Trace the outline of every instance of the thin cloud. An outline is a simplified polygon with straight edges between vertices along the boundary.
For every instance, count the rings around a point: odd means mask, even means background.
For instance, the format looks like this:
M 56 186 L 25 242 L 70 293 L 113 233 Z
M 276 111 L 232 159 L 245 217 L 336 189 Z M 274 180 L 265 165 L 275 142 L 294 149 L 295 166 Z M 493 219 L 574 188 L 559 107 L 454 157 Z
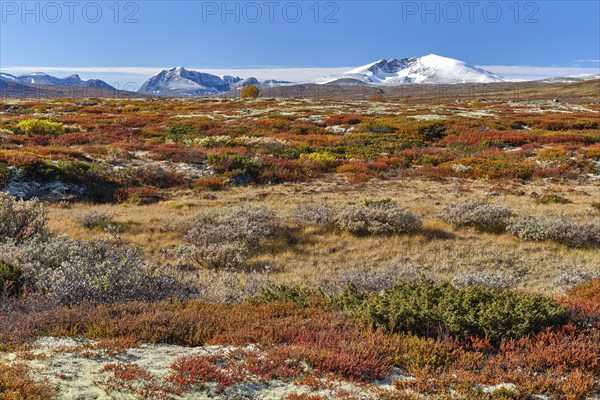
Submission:
M 115 80 L 119 82 L 140 84 L 152 76 L 169 67 L 53 67 L 31 66 L 10 66 L 0 68 L 4 72 L 16 75 L 20 75 L 35 72 L 44 72 L 50 74 L 60 74 L 64 75 L 73 74 L 79 74 L 84 79 L 96 78 L 105 80 L 110 83 Z M 205 72 L 218 75 L 230 75 L 239 76 L 243 78 L 254 77 L 260 80 L 272 79 L 299 82 L 311 80 L 322 76 L 339 74 L 355 67 L 330 67 L 326 68 L 314 67 L 275 67 L 226 69 L 220 68 L 186 67 L 186 69 Z
M 553 77 L 561 77 L 578 75 L 595 74 L 600 73 L 600 68 L 568 67 L 557 67 L 553 66 L 549 67 L 535 66 L 515 66 L 493 65 L 481 66 L 480 67 L 500 75 L 508 79 L 525 80 L 535 80 Z
M 35 72 L 44 72 L 52 75 L 65 76 L 71 74 L 78 74 L 84 79 L 101 79 L 121 87 L 132 84 L 139 86 L 150 77 L 169 67 L 88 67 L 24 66 L 9 66 L 0 68 L 4 72 L 16 75 L 20 75 Z M 303 82 L 310 81 L 323 76 L 337 75 L 356 67 L 348 66 L 346 67 L 289 67 L 231 68 L 214 68 L 192 67 L 187 69 L 219 75 L 230 75 L 239 76 L 243 78 L 254 77 L 260 80 L 274 79 L 296 82 Z M 537 80 L 551 77 L 596 74 L 600 73 L 600 67 L 578 67 L 489 65 L 480 67 L 512 80 Z

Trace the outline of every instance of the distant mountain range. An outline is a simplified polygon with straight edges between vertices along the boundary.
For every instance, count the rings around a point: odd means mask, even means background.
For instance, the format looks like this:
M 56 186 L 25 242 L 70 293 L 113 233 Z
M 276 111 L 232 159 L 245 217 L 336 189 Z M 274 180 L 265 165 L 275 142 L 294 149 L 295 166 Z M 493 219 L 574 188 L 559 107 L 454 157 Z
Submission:
M 248 85 L 278 85 L 292 83 L 285 81 L 270 80 L 263 82 L 259 82 L 256 78 L 252 77 L 244 79 L 239 77 L 227 75 L 221 76 L 201 72 L 191 71 L 181 67 L 177 67 L 162 71 L 145 82 L 138 91 L 140 93 L 154 95 L 190 97 L 219 94 Z
M 21 83 L 37 85 L 53 85 L 72 86 L 93 88 L 107 90 L 117 90 L 112 86 L 101 80 L 97 79 L 83 80 L 76 74 L 61 78 L 54 77 L 45 73 L 40 72 L 36 72 L 24 75 L 16 76 L 5 73 L 0 73 L 0 80 L 5 81 L 21 82 Z
M 581 75 L 576 75 L 564 77 L 554 77 L 541 80 L 538 82 L 547 83 L 573 83 L 587 81 L 591 80 L 600 79 L 600 74 L 579 74 Z
M 296 85 L 308 85 L 367 86 L 396 86 L 416 84 L 436 85 L 510 82 L 511 80 L 478 67 L 456 59 L 431 54 L 420 57 L 382 59 L 338 75 L 321 77 L 309 82 L 296 83 Z M 295 85 L 291 82 L 271 79 L 262 82 L 253 77 L 245 78 L 228 75 L 221 76 L 208 73 L 188 70 L 181 66 L 164 70 L 147 80 L 138 91 L 138 96 L 198 97 L 216 95 L 235 91 L 249 84 L 270 87 Z M 17 90 L 32 90 L 34 86 L 48 88 L 58 93 L 66 93 L 71 88 L 84 88 L 97 89 L 100 94 L 105 90 L 116 91 L 114 87 L 99 79 L 82 80 L 78 75 L 71 75 L 64 78 L 58 78 L 39 72 L 18 76 L 0 72 L 0 88 L 4 93 Z M 565 77 L 557 77 L 540 80 L 541 83 L 571 83 L 600 78 L 600 74 Z

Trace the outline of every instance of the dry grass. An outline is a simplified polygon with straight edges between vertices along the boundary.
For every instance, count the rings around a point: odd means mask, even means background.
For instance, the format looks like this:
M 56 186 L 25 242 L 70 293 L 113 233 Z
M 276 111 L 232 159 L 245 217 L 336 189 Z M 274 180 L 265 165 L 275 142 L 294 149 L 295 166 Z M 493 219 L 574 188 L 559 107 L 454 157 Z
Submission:
M 181 235 L 169 228 L 202 210 L 223 208 L 241 204 L 263 205 L 284 216 L 299 205 L 326 202 L 334 205 L 371 199 L 392 198 L 402 206 L 425 216 L 423 233 L 412 236 L 375 237 L 356 238 L 351 235 L 307 230 L 299 235 L 295 246 L 274 242 L 250 263 L 258 267 L 269 265 L 274 272 L 273 277 L 285 283 L 304 284 L 319 282 L 323 276 L 332 277 L 351 269 L 362 269 L 377 272 L 393 263 L 438 279 L 450 279 L 459 272 L 497 271 L 520 277 L 518 288 L 553 294 L 564 292 L 557 281 L 561 275 L 574 271 L 592 273 L 600 271 L 600 255 L 596 249 L 570 249 L 557 244 L 524 242 L 506 234 L 497 235 L 468 230 L 455 230 L 434 217 L 445 203 L 457 201 L 481 199 L 510 206 L 517 215 L 542 215 L 546 217 L 559 217 L 564 214 L 576 219 L 591 218 L 591 201 L 600 196 L 600 188 L 592 183 L 585 184 L 542 181 L 528 183 L 448 180 L 444 181 L 408 180 L 372 181 L 358 185 L 347 183 L 342 177 L 324 181 L 263 187 L 239 187 L 214 193 L 215 199 L 207 200 L 183 192 L 174 200 L 145 206 L 131 205 L 92 205 L 79 203 L 51 206 L 49 229 L 79 239 L 111 236 L 101 232 L 91 232 L 76 225 L 71 219 L 92 209 L 110 213 L 124 226 L 122 241 L 146 248 L 152 257 L 159 257 L 160 249 L 182 243 Z M 531 197 L 532 193 L 557 193 L 571 200 L 570 204 L 540 204 Z

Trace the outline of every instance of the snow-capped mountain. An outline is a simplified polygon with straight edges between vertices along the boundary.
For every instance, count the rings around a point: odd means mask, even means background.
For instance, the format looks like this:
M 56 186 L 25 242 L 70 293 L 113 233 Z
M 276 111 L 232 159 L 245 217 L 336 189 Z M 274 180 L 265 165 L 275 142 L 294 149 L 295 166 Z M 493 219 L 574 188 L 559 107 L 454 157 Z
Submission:
M 236 76 L 224 75 L 221 76 L 203 72 L 188 70 L 182 67 L 175 67 L 161 72 L 148 80 L 140 87 L 139 93 L 166 96 L 175 96 L 190 97 L 212 95 L 223 93 L 232 90 L 237 90 L 242 88 L 247 85 L 272 86 L 279 86 L 292 83 L 288 81 L 268 80 L 262 82 L 253 77 L 241 78 Z
M 547 83 L 574 83 L 586 81 L 600 79 L 600 74 L 578 74 L 576 75 L 572 75 L 564 77 L 553 77 L 541 80 L 538 82 Z
M 83 80 L 76 74 L 68 76 L 64 78 L 59 78 L 40 72 L 36 72 L 24 75 L 16 76 L 5 73 L 0 73 L 0 80 L 20 82 L 28 84 L 51 85 L 73 86 L 86 87 L 109 90 L 116 90 L 115 88 L 103 81 L 98 79 Z
M 427 84 L 489 83 L 506 81 L 505 79 L 493 73 L 459 60 L 431 54 L 426 56 L 387 60 L 383 59 L 367 65 L 350 70 L 340 75 L 323 77 L 314 82 L 320 84 L 333 83 L 337 81 L 355 84 L 364 83 L 380 85 Z
M 18 81 L 17 77 L 13 75 L 5 73 L 0 73 L 0 81 Z
M 230 90 L 244 81 L 242 78 L 227 75 L 223 76 L 219 76 L 207 73 L 193 71 L 187 70 L 181 66 L 161 71 L 161 72 L 155 76 L 147 80 L 141 87 L 138 92 L 148 94 L 171 96 L 198 96 L 223 93 Z M 248 81 L 255 78 L 249 78 L 245 80 Z

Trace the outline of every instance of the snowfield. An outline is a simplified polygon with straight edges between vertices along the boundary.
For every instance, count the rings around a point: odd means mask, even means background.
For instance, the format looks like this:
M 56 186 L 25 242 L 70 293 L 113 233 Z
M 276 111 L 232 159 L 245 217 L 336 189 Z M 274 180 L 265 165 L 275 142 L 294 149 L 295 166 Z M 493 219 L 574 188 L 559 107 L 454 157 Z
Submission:
M 484 83 L 505 82 L 505 79 L 493 73 L 456 59 L 431 54 L 426 56 L 409 58 L 387 60 L 383 59 L 351 70 L 341 75 L 318 78 L 315 82 L 321 84 L 331 83 L 341 79 L 352 79 L 363 82 L 380 85 L 425 84 L 449 84 L 472 83 Z

